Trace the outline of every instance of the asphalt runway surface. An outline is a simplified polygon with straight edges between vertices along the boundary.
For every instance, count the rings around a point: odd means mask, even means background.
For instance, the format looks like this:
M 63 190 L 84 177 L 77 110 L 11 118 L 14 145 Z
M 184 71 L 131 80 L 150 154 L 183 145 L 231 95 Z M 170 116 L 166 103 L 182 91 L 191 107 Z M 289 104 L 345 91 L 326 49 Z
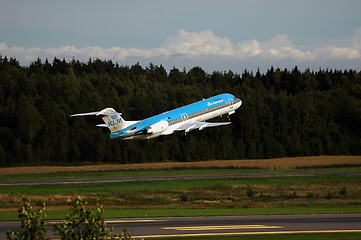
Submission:
M 178 175 L 156 176 L 125 177 L 99 178 L 87 178 L 65 179 L 56 179 L 34 180 L 20 180 L 4 181 L 0 182 L 0 186 L 32 185 L 59 184 L 99 183 L 123 182 L 140 181 L 182 180 L 193 179 L 201 179 L 234 178 L 257 177 L 275 177 L 298 176 L 314 176 L 333 175 L 350 174 L 354 174 L 361 175 L 361 170 L 355 170 L 353 171 L 338 171 L 316 172 L 287 172 L 265 173 L 250 173 L 228 174 L 219 174 L 197 175 Z
M 361 233 L 361 214 L 323 214 L 319 215 L 273 215 L 251 216 L 226 216 L 204 217 L 175 217 L 153 218 L 115 219 L 107 219 L 107 226 L 113 226 L 115 232 L 121 233 L 123 229 L 127 229 L 132 235 L 135 238 L 168 237 L 182 236 L 186 237 L 207 236 L 227 236 L 248 235 L 271 234 L 285 234 L 308 233 L 348 233 L 352 232 Z M 6 233 L 9 229 L 15 230 L 21 223 L 18 222 L 2 222 L 0 225 L 0 239 L 5 239 Z M 49 232 L 51 232 L 51 224 L 57 222 L 48 222 Z M 55 234 L 51 233 L 51 238 L 56 238 Z

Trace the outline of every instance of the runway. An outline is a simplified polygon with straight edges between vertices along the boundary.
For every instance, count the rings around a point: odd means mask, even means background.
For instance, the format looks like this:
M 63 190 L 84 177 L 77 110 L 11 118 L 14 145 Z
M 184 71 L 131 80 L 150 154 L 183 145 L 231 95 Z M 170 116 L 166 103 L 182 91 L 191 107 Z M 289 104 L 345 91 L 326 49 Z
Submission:
M 123 229 L 128 228 L 134 237 L 144 238 L 155 237 L 192 236 L 216 236 L 262 234 L 308 233 L 339 232 L 361 232 L 361 214 L 349 214 L 345 215 L 331 214 L 325 215 L 281 215 L 259 216 L 234 216 L 212 217 L 183 217 L 163 218 L 141 219 L 130 219 L 112 220 L 108 223 L 113 226 L 118 233 Z
M 0 182 L 0 186 L 33 185 L 65 184 L 94 183 L 126 182 L 137 181 L 150 181 L 173 180 L 203 179 L 226 178 L 235 178 L 258 177 L 268 177 L 307 176 L 316 176 L 333 175 L 352 174 L 361 175 L 361 170 L 354 170 L 352 171 L 338 171 L 316 172 L 287 172 L 265 173 L 248 173 L 226 174 L 217 174 L 195 175 L 177 175 L 155 176 L 126 177 L 99 178 L 87 178 L 65 179 L 57 179 L 35 180 L 20 180 L 4 181 Z
M 112 219 L 107 219 L 107 224 L 114 227 L 114 232 L 121 233 L 123 229 L 129 230 L 134 238 L 154 238 L 182 236 L 186 237 L 207 236 L 226 236 L 270 234 L 284 234 L 307 233 L 343 233 L 354 232 L 361 233 L 361 214 L 323 214 L 319 215 L 273 215 L 251 216 L 226 216 L 204 217 L 174 217 L 156 218 Z M 10 229 L 15 229 L 19 226 L 20 222 L 3 222 L 0 227 L 0 239 L 6 235 L 6 231 Z M 48 222 L 48 226 L 54 223 L 56 222 Z

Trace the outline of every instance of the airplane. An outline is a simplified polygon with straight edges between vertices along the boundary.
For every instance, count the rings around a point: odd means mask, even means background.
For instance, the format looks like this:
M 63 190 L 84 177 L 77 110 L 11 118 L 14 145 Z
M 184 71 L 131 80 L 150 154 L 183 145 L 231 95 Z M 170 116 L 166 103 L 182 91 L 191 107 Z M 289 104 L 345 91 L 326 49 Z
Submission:
M 226 114 L 231 115 L 241 106 L 242 101 L 231 94 L 227 93 L 224 93 L 181 107 L 138 121 L 126 121 L 121 117 L 122 113 L 118 113 L 112 108 L 106 108 L 100 111 L 94 112 L 74 114 L 70 117 L 97 115 L 95 116 L 103 116 L 102 118 L 105 124 L 96 125 L 99 127 L 108 127 L 110 131 L 110 138 L 113 139 L 118 138 L 124 140 L 137 140 L 150 139 L 165 135 L 169 135 L 177 131 L 184 131 L 187 133 L 192 130 L 197 129 L 202 130 L 208 127 L 227 125 L 232 122 L 204 122 L 207 120 Z

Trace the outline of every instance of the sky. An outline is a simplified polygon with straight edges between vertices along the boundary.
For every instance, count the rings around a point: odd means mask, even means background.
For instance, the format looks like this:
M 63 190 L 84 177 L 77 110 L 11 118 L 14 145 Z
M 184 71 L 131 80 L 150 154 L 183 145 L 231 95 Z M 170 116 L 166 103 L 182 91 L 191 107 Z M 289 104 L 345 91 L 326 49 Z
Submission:
M 69 61 L 75 59 L 85 62 L 91 59 L 111 60 L 121 65 L 132 65 L 138 62 L 145 67 L 152 63 L 156 65 L 163 65 L 168 71 L 174 67 L 187 70 L 196 66 L 202 67 L 207 72 L 231 70 L 240 73 L 246 69 L 252 71 L 260 70 L 265 71 L 271 67 L 293 69 L 296 65 L 300 69 L 348 69 L 361 70 L 361 1 L 357 0 L 199 0 L 67 0 L 60 1 L 52 0 L 0 0 L 0 56 L 15 57 L 23 65 L 28 65 L 38 58 L 52 62 L 55 57 Z

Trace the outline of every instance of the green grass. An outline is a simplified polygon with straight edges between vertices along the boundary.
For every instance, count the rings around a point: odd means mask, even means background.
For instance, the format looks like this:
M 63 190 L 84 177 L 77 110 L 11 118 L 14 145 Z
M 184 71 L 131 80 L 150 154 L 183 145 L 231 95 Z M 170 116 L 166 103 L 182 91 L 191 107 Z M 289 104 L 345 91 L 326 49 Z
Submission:
M 43 185 L 21 186 L 0 186 L 0 193 L 5 194 L 35 195 L 42 196 L 53 194 L 72 194 L 95 193 L 108 193 L 119 192 L 127 190 L 138 191 L 145 191 L 143 190 L 154 191 L 181 190 L 185 190 L 197 187 L 204 187 L 218 185 L 232 186 L 237 185 L 261 185 L 284 184 L 301 184 L 312 183 L 353 182 L 357 183 L 360 182 L 360 175 L 326 175 L 324 176 L 314 176 L 280 177 L 245 178 L 225 179 L 204 179 L 182 180 L 145 181 L 125 182 L 102 183 L 82 184 L 59 184 Z
M 341 171 L 345 171 L 360 170 L 360 167 L 341 167 L 339 168 L 321 168 L 293 169 L 244 169 L 222 168 L 177 169 L 167 170 L 129 170 L 107 171 L 74 172 L 45 173 L 39 174 L 10 175 L 0 176 L 0 181 L 23 180 L 31 180 L 56 179 L 89 178 L 101 178 L 124 177 L 149 176 L 160 176 L 183 175 L 196 175 L 219 174 L 223 174 L 250 173 L 254 173 L 297 172 L 310 172 Z
M 269 172 L 274 172 L 274 170 L 266 169 L 226 169 L 207 168 L 203 169 L 182 169 L 160 170 L 129 170 L 107 171 L 100 171 L 78 172 L 60 172 L 55 174 L 53 173 L 31 174 L 0 176 L 0 181 L 20 180 L 49 179 L 55 179 L 86 178 L 101 178 L 124 177 L 151 176 L 162 176 L 185 175 L 201 175 L 214 174 L 237 173 L 246 173 Z M 279 171 L 284 171 L 282 170 L 276 170 Z
M 197 187 L 227 186 L 242 185 L 274 185 L 291 184 L 326 183 L 351 183 L 359 184 L 361 180 L 359 175 L 343 175 L 339 175 L 280 177 L 243 178 L 225 179 L 205 179 L 183 180 L 149 181 L 114 183 L 71 184 L 45 185 L 21 186 L 0 186 L 0 193 L 5 194 L 23 195 L 34 196 L 46 196 L 54 194 L 65 195 L 92 194 L 96 194 L 100 193 L 101 196 L 112 195 L 112 194 L 121 195 L 123 191 L 166 191 L 187 190 Z M 179 216 L 202 216 L 237 215 L 291 214 L 308 214 L 331 213 L 361 213 L 361 206 L 349 205 L 342 204 L 333 206 L 327 205 L 320 207 L 314 205 L 271 208 L 229 208 L 195 209 L 182 208 L 176 209 L 143 208 L 133 209 L 106 209 L 104 213 L 104 218 L 131 217 L 156 217 Z M 124 176 L 143 176 L 162 175 L 199 174 L 205 174 L 247 172 L 275 172 L 275 170 L 227 169 L 188 169 L 186 170 L 145 170 L 127 171 L 123 172 Z M 94 177 L 93 174 L 107 174 L 98 177 L 111 177 L 110 173 L 119 174 L 119 172 L 86 172 L 82 173 L 66 173 L 66 175 L 72 178 L 78 177 L 78 174 L 84 174 L 81 176 Z M 70 212 L 66 210 L 61 210 L 57 211 L 47 211 L 48 219 L 63 219 Z M 0 212 L 0 221 L 17 220 L 17 212 Z M 301 172 L 314 170 L 319 171 L 320 169 L 309 169 L 305 170 L 291 170 Z M 46 179 L 48 175 L 41 174 L 34 176 Z M 348 168 L 341 168 L 345 170 L 353 170 L 358 169 Z M 326 171 L 332 171 L 331 169 L 321 169 Z M 340 171 L 340 167 L 333 170 Z M 276 170 L 279 172 L 285 170 Z
M 244 208 L 216 209 L 113 209 L 105 210 L 104 215 L 105 218 L 133 217 L 174 217 L 197 216 L 228 216 L 251 215 L 272 215 L 279 214 L 283 215 L 296 214 L 319 214 L 342 213 L 361 213 L 361 206 L 348 206 L 343 208 L 338 206 L 333 207 L 298 207 L 276 208 L 256 208 L 250 209 Z
M 250 208 L 210 209 L 186 209 L 182 208 L 176 209 L 156 208 L 144 209 L 105 209 L 103 216 L 105 218 L 131 218 L 154 217 L 173 217 L 196 216 L 227 216 L 250 215 L 270 215 L 309 214 L 329 214 L 333 213 L 337 214 L 341 213 L 345 214 L 350 213 L 361 213 L 361 206 L 331 206 L 329 207 L 298 207 L 276 208 Z M 55 219 L 64 219 L 70 212 L 70 210 L 46 210 L 48 220 Z M 18 220 L 18 213 L 14 211 L 10 211 L 8 212 L 0 212 L 0 221 L 14 221 Z
M 361 233 L 324 233 L 320 234 L 319 233 L 315 234 L 287 234 L 265 235 L 257 235 L 235 236 L 217 236 L 211 237 L 213 236 L 199 237 L 183 237 L 161 238 L 152 238 L 150 239 L 167 240 L 191 240 L 189 239 L 196 240 L 220 240 L 218 239 L 227 240 L 306 240 L 304 239 L 311 240 L 357 240 L 361 239 Z

